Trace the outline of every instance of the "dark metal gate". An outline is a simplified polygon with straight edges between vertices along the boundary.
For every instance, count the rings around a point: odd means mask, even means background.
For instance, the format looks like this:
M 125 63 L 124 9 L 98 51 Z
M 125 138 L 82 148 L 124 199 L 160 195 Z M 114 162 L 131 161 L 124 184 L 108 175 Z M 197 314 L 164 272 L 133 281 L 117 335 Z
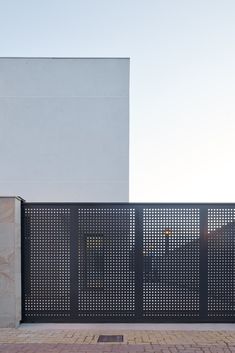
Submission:
M 235 320 L 235 301 L 234 297 L 235 281 L 235 250 L 234 246 L 235 232 L 235 205 L 231 204 L 106 204 L 70 204 L 22 203 L 22 228 L 23 322 L 227 322 Z

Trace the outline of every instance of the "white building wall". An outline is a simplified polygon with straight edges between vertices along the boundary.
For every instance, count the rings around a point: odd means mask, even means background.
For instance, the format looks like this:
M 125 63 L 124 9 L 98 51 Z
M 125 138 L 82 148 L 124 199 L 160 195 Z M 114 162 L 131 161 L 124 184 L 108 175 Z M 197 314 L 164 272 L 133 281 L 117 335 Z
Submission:
M 128 201 L 129 187 L 129 59 L 87 59 L 19 58 L 0 58 L 0 196 L 19 195 L 28 201 L 83 201 L 94 202 L 117 201 Z

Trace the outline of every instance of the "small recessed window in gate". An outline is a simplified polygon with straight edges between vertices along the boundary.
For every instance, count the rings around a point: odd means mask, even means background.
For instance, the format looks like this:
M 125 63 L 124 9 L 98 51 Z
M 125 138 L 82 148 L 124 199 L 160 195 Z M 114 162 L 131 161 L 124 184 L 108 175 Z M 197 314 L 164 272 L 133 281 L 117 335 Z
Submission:
M 85 285 L 86 289 L 103 289 L 104 285 L 104 246 L 103 235 L 85 235 L 85 272 L 86 270 L 85 277 Z

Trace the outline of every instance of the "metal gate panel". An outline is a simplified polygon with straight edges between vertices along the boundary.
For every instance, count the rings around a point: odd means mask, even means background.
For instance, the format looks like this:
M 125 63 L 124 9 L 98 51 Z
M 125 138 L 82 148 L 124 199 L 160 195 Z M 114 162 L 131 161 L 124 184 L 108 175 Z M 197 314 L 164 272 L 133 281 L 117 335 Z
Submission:
M 66 321 L 70 316 L 70 210 L 66 207 L 43 207 L 25 208 L 24 215 L 23 261 L 23 267 L 24 271 L 23 276 L 23 316 L 27 319 L 35 321 L 38 319 L 48 319 L 61 318 Z
M 76 203 L 72 204 L 22 203 L 22 322 L 233 322 L 235 318 L 235 303 L 234 299 L 235 279 L 234 272 L 235 206 L 231 204 L 127 204 L 86 204 Z
M 200 246 L 199 242 L 200 232 L 200 210 L 197 208 L 143 208 L 143 215 L 144 267 L 144 293 L 143 297 L 144 313 L 144 317 L 160 318 L 191 318 L 199 316 L 199 263 Z
M 226 207 L 226 208 L 217 207 L 219 208 L 210 208 L 208 211 L 208 312 L 209 318 L 217 320 L 220 319 L 226 321 L 226 318 L 234 318 L 235 302 L 234 294 L 235 286 L 235 249 L 234 245 L 235 237 L 235 209 Z
M 111 207 L 104 207 L 84 208 L 78 208 L 77 213 L 78 231 L 77 236 L 79 245 L 78 246 L 78 303 L 77 318 L 96 318 L 99 320 L 121 318 L 128 320 L 135 317 L 135 269 L 133 263 L 135 240 L 135 208 Z

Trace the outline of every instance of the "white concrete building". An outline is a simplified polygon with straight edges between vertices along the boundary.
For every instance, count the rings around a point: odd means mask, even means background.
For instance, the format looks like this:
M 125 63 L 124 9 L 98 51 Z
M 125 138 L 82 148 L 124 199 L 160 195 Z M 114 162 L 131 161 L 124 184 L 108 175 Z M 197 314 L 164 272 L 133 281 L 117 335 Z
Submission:
M 0 196 L 19 195 L 28 201 L 70 201 L 85 202 L 128 201 L 129 187 L 129 59 L 118 58 L 0 58 L 0 159 L 1 163 L 0 184 Z

